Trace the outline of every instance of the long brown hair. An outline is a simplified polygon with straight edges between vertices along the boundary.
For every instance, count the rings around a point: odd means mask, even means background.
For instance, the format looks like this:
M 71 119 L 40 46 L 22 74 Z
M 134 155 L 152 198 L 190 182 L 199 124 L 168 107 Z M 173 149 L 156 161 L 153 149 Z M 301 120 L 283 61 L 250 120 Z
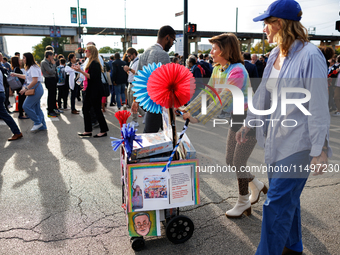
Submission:
M 306 28 L 302 25 L 300 21 L 296 21 L 283 19 L 274 17 L 270 17 L 266 19 L 265 20 L 266 23 L 271 24 L 275 22 L 280 22 L 281 28 L 275 35 L 274 38 L 274 42 L 277 42 L 281 52 L 283 56 L 287 56 L 290 48 L 296 39 L 297 40 L 301 41 L 304 46 L 305 42 L 309 42 L 308 37 L 308 32 Z M 299 17 L 302 16 L 302 10 L 298 15 Z
M 35 65 L 38 66 L 38 65 L 35 60 L 33 55 L 31 54 L 33 53 L 28 52 L 26 53 L 24 53 L 23 56 L 25 56 L 26 60 L 25 66 L 25 70 L 28 70 L 31 66 Z
M 11 67 L 13 70 L 17 67 L 19 67 L 20 70 L 20 68 L 19 57 L 15 56 L 14 55 L 11 59 Z
M 243 58 L 241 54 L 240 46 L 238 38 L 232 33 L 223 33 L 223 34 L 216 36 L 215 36 L 208 40 L 211 44 L 215 44 L 221 49 L 221 53 L 220 56 L 224 58 L 232 64 L 236 63 L 240 63 L 244 64 Z
M 89 60 L 85 68 L 86 71 L 87 69 L 88 71 L 89 67 L 93 61 L 97 61 L 100 64 L 102 72 L 103 72 L 103 67 L 102 67 L 98 56 L 98 51 L 96 47 L 92 45 L 87 45 L 86 49 L 90 52 L 90 55 Z

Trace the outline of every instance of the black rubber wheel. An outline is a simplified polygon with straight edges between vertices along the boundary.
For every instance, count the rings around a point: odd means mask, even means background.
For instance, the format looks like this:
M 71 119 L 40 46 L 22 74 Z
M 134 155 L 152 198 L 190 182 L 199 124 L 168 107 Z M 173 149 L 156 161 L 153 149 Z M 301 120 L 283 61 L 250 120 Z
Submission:
M 190 239 L 193 234 L 194 230 L 194 225 L 192 221 L 189 217 L 180 215 L 171 219 L 168 223 L 166 229 L 166 235 L 169 240 L 173 243 L 176 244 L 183 243 Z
M 144 241 L 143 237 L 133 237 L 129 240 L 131 240 L 131 246 L 134 251 L 141 251 L 143 249 L 145 245 L 145 241 Z

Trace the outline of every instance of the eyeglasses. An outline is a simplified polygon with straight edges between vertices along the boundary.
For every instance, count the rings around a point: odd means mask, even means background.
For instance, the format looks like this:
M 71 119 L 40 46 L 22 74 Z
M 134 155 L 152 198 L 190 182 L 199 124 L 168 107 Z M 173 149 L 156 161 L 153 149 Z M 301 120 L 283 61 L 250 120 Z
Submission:
M 132 55 L 128 55 L 126 56 L 130 58 L 131 56 Z
M 170 36 L 168 36 L 172 39 L 173 39 L 174 42 L 177 42 L 176 38 L 174 38 Z
M 143 222 L 143 224 L 139 224 L 141 223 L 136 224 L 136 226 L 138 229 L 144 227 L 145 227 L 150 223 L 148 222 Z
M 88 52 L 90 51 L 86 49 L 84 52 L 86 52 L 84 53 Z

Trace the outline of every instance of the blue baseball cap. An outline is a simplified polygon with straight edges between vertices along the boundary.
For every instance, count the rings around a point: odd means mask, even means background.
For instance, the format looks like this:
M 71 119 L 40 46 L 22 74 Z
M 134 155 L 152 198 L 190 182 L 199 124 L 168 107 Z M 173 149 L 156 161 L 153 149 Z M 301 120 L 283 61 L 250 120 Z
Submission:
M 301 16 L 297 16 L 301 10 L 299 3 L 293 0 L 278 0 L 274 2 L 268 7 L 268 8 L 265 13 L 253 19 L 254 22 L 261 21 L 269 17 L 275 17 L 284 19 L 288 20 L 299 21 L 301 20 Z

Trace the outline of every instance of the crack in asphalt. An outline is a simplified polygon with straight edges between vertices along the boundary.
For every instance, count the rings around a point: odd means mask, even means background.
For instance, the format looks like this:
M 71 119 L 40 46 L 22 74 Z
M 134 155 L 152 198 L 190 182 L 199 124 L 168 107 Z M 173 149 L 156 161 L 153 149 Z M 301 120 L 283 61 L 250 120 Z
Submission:
M 305 185 L 305 188 L 318 188 L 327 187 L 340 185 L 340 182 L 337 183 L 329 184 L 314 186 L 309 186 Z

